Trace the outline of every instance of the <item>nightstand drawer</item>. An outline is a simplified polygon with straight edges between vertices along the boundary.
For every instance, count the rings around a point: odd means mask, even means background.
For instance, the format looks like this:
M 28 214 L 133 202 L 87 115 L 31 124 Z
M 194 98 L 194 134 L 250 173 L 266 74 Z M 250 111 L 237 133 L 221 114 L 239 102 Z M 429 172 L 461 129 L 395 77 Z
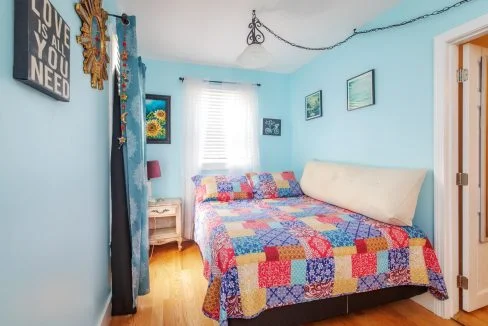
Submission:
M 175 206 L 160 206 L 158 207 L 149 207 L 149 216 L 152 217 L 171 216 L 175 216 L 176 214 L 177 207 Z
M 153 215 L 154 216 L 149 217 L 149 229 L 170 228 L 176 228 L 176 219 L 171 217 L 165 217 L 161 216 L 157 217 Z

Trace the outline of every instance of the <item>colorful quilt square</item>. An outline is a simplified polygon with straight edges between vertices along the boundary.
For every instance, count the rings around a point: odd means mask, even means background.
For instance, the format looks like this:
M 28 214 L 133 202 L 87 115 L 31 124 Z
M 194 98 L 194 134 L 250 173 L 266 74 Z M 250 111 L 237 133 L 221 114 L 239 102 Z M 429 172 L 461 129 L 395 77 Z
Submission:
M 377 273 L 387 273 L 389 270 L 389 252 L 387 251 L 379 251 L 381 252 L 377 252 Z
M 283 246 L 277 247 L 277 248 L 279 255 L 279 259 L 282 260 L 286 260 L 305 259 L 306 257 L 305 251 L 302 245 L 296 245 L 294 246 Z
M 258 313 L 266 307 L 266 300 L 267 302 L 266 294 L 267 290 L 264 288 L 257 288 L 245 293 L 245 295 L 241 295 L 241 299 L 242 311 L 245 316 L 252 316 Z
M 229 237 L 233 238 L 250 236 L 254 236 L 255 234 L 254 230 L 250 229 L 234 229 L 232 230 L 228 230 L 227 232 L 229 236 Z
M 295 260 L 291 261 L 291 284 L 305 284 L 306 282 L 307 264 L 306 260 L 302 259 L 303 260 Z
M 291 261 L 268 261 L 266 262 L 262 262 L 258 264 L 259 281 L 258 281 L 259 287 L 263 288 L 280 286 L 289 285 L 291 277 Z
M 294 304 L 294 303 L 303 301 L 304 293 L 303 286 L 297 285 L 287 287 L 273 287 L 267 289 L 267 303 L 268 307 L 277 307 L 281 306 Z
M 365 276 L 372 275 L 377 273 L 377 257 L 376 253 L 359 253 L 352 256 L 352 276 L 357 278 Z
M 366 239 L 357 239 L 355 240 L 355 244 L 358 253 L 366 253 L 368 252 L 367 248 L 367 244 L 365 240 Z
M 307 243 L 306 249 L 309 249 L 309 252 L 306 251 L 307 258 L 318 258 L 329 257 L 333 256 L 332 246 L 329 241 L 322 236 L 312 236 L 306 238 L 306 245 Z
M 423 247 L 423 251 L 425 259 L 426 266 L 431 270 L 436 273 L 441 273 L 441 269 L 438 261 L 436 257 L 435 251 L 431 248 L 427 247 Z
M 382 274 L 373 275 L 365 276 L 360 278 L 358 284 L 358 290 L 362 292 L 371 291 L 381 289 L 387 286 L 387 274 L 382 273 Z
M 357 249 L 355 246 L 351 246 L 349 247 L 341 247 L 333 248 L 332 250 L 335 257 L 345 256 L 349 256 L 353 255 L 357 253 Z
M 345 247 L 354 246 L 354 240 L 349 234 L 339 230 L 333 230 L 331 231 L 322 232 L 322 233 L 329 241 L 334 248 L 339 247 Z
M 236 255 L 243 255 L 253 253 L 257 253 L 262 252 L 264 248 L 262 244 L 256 236 L 251 236 L 253 237 L 243 237 L 233 238 L 231 239 L 234 250 Z
M 260 252 L 258 253 L 254 253 L 237 256 L 235 258 L 237 265 L 240 266 L 247 264 L 262 262 L 266 261 L 266 256 L 264 252 Z
M 235 296 L 239 295 L 238 273 L 238 271 L 236 267 L 232 267 L 223 275 L 222 280 L 221 286 L 226 297 Z
M 429 276 L 428 278 L 427 270 L 424 265 L 424 267 L 422 268 L 414 267 L 410 268 L 410 274 L 411 282 L 418 284 L 424 285 L 428 285 L 429 281 Z
M 238 265 L 237 268 L 239 277 L 238 278 L 240 290 L 241 293 L 248 293 L 254 290 L 259 288 L 258 281 L 258 263 L 252 263 L 254 264 Z
M 373 238 L 365 239 L 364 241 L 366 242 L 367 252 L 376 252 L 386 250 L 388 250 L 388 244 L 385 238 L 383 237 L 376 237 L 378 238 Z
M 347 279 L 352 278 L 352 260 L 350 256 L 342 256 L 340 257 L 335 257 L 335 279 Z
M 334 279 L 335 271 L 335 266 L 333 258 L 317 258 L 313 259 L 307 259 L 307 283 L 322 283 L 331 281 Z
M 383 228 L 384 232 L 384 236 L 387 240 L 389 247 L 394 248 L 404 248 L 409 246 L 409 237 L 407 232 L 406 232 L 401 228 L 390 226 L 388 226 Z
M 242 227 L 250 229 L 260 230 L 261 229 L 269 229 L 270 227 L 268 224 L 260 220 L 247 220 L 249 221 L 245 221 L 242 223 Z
M 324 223 L 333 224 L 337 224 L 343 222 L 344 222 L 344 220 L 334 215 L 318 215 L 317 218 L 320 222 Z
M 338 228 L 348 233 L 355 239 L 362 239 L 374 237 L 378 237 L 382 236 L 381 232 L 375 227 L 360 220 L 353 220 L 336 224 Z
M 256 236 L 258 240 L 259 240 L 263 247 L 270 246 L 274 247 L 275 246 L 279 246 L 298 245 L 299 241 L 289 233 L 283 229 L 270 229 L 272 228 L 264 230 L 256 230 Z
M 417 246 L 421 247 L 425 246 L 427 241 L 426 240 L 425 238 L 413 238 L 409 239 L 409 247 L 412 247 Z
M 351 278 L 349 279 L 336 279 L 333 284 L 333 295 L 339 295 L 343 294 L 354 293 L 357 291 L 358 285 L 358 279 L 356 278 Z
M 278 247 L 264 247 L 264 249 L 266 257 L 266 261 L 275 261 L 279 260 L 280 257 L 279 256 Z
M 396 249 L 390 249 L 389 252 L 389 267 L 390 271 L 398 270 L 403 269 L 407 269 L 409 266 L 409 250 L 406 248 L 398 248 Z
M 426 268 L 426 264 L 422 247 L 410 247 L 409 258 L 409 264 L 410 268 L 420 268 L 425 270 Z
M 330 231 L 335 230 L 337 229 L 335 225 L 321 222 L 314 216 L 310 216 L 308 217 L 300 218 L 301 221 L 313 229 L 319 232 Z
M 198 175 L 191 178 L 196 188 L 195 195 L 196 193 L 196 202 L 221 201 L 226 201 L 224 202 L 240 199 L 249 199 L 253 198 L 253 193 L 246 176 L 229 176 L 225 175 L 207 176 Z

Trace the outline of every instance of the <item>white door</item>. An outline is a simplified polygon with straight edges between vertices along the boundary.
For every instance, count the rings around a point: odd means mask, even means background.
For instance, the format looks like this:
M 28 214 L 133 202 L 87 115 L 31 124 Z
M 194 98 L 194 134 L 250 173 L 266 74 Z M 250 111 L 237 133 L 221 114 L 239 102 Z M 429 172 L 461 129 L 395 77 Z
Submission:
M 468 278 L 468 288 L 463 290 L 463 310 L 470 312 L 488 305 L 488 242 L 486 242 L 486 220 L 487 208 L 486 192 L 487 178 L 486 141 L 487 113 L 486 100 L 487 64 L 485 55 L 488 55 L 488 51 L 478 46 L 472 45 L 465 45 L 463 51 L 463 67 L 468 70 L 468 79 L 463 85 L 463 168 L 469 179 L 468 186 L 463 187 L 463 274 Z

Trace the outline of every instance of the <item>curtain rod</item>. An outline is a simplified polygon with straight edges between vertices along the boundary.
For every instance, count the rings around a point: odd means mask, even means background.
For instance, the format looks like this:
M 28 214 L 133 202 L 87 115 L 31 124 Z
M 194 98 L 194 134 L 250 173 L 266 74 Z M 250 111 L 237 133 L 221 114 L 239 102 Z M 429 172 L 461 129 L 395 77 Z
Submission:
M 240 84 L 242 83 L 234 82 L 223 81 L 211 80 L 205 80 L 203 81 L 211 83 L 226 84 Z M 179 77 L 179 80 L 182 82 L 184 82 L 185 78 L 183 77 Z M 258 87 L 262 86 L 261 85 L 260 83 L 254 83 L 256 84 L 251 84 Z
M 124 13 L 122 15 L 118 15 L 107 13 L 108 16 L 111 16 L 116 18 L 121 19 L 124 25 L 129 25 L 130 23 L 129 18 L 128 20 L 128 15 Z

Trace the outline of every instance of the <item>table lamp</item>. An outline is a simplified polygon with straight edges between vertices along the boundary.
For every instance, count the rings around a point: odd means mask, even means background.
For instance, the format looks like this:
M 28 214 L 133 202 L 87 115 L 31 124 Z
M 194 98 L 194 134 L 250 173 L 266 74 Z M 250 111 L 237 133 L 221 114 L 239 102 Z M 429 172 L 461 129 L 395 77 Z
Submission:
M 161 176 L 161 171 L 159 163 L 159 161 L 155 160 L 151 161 L 147 161 L 147 167 L 148 187 L 148 192 L 149 202 L 156 202 L 156 200 L 152 198 L 152 190 L 151 179 L 158 178 L 162 177 Z

